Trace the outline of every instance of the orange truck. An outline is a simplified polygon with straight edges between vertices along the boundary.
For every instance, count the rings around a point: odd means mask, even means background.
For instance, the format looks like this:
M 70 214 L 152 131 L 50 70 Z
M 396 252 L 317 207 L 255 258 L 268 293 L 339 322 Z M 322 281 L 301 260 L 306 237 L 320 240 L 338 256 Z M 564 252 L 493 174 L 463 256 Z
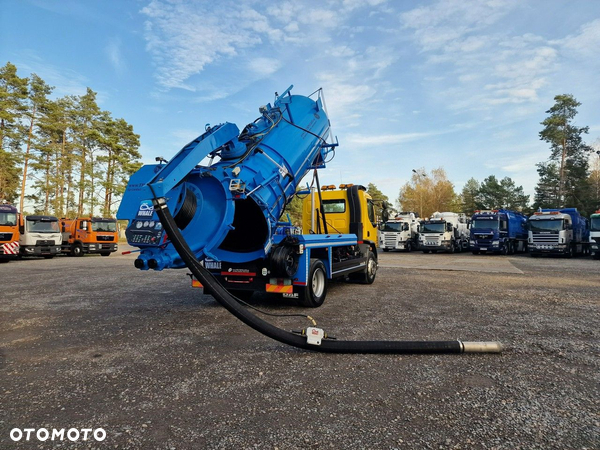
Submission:
M 108 218 L 85 217 L 85 218 L 68 219 L 64 218 L 60 219 L 62 235 L 62 252 L 74 256 L 82 256 L 87 253 L 98 253 L 103 256 L 108 256 L 113 252 L 118 251 L 118 228 L 116 219 Z
M 7 204 L 0 204 L 0 260 L 4 261 L 17 258 L 20 251 L 19 238 L 20 240 L 19 221 L 22 221 L 21 217 L 17 210 L 14 206 Z

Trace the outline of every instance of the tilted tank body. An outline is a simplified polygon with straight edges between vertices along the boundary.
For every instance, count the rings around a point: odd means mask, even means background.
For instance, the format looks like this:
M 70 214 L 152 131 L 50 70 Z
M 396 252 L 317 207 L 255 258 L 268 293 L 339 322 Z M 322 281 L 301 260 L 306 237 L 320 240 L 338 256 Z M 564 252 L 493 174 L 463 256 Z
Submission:
M 131 177 L 117 214 L 118 219 L 130 220 L 126 234 L 128 243 L 143 249 L 135 263 L 138 268 L 159 270 L 170 267 L 184 267 L 183 262 L 169 241 L 153 209 L 152 198 L 165 197 L 178 227 L 198 259 L 209 258 L 239 263 L 265 257 L 268 253 L 277 224 L 286 204 L 291 200 L 300 181 L 311 168 L 323 167 L 327 153 L 334 144 L 327 144 L 330 126 L 320 93 L 315 100 L 305 96 L 290 94 L 291 87 L 275 99 L 274 104 L 260 107 L 261 116 L 245 127 L 241 133 L 235 124 L 227 123 L 207 128 L 206 132 L 187 145 L 165 165 L 145 165 Z M 210 161 L 205 165 L 199 165 L 207 156 Z

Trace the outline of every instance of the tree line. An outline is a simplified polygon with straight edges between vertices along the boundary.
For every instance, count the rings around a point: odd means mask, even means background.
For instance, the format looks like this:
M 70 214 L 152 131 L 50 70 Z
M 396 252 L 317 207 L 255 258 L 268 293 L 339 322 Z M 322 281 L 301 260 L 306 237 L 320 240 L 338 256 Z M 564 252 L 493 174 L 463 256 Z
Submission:
M 54 99 L 50 98 L 54 89 L 35 73 L 28 77 L 19 77 L 16 66 L 9 62 L 0 69 L 0 202 L 18 203 L 20 211 L 24 211 L 26 199 L 34 207 L 32 212 L 67 217 L 100 214 L 105 217 L 111 217 L 132 173 L 141 166 L 140 141 L 132 126 L 123 119 L 112 117 L 111 113 L 98 107 L 96 92 L 88 87 L 84 95 L 69 95 Z

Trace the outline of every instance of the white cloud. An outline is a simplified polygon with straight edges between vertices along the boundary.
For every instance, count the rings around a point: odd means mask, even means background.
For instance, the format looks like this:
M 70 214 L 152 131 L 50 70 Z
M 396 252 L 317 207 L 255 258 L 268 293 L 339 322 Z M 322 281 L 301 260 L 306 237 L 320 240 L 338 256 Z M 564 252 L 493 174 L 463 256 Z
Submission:
M 439 134 L 431 132 L 429 133 L 407 133 L 383 135 L 373 134 L 364 135 L 360 134 L 348 134 L 345 140 L 347 144 L 353 144 L 359 146 L 379 146 L 394 145 L 417 140 Z
M 581 26 L 578 34 L 568 36 L 564 39 L 556 42 L 561 46 L 565 52 L 571 52 L 584 57 L 589 57 L 597 59 L 600 46 L 600 18 Z
M 250 60 L 248 64 L 248 69 L 261 77 L 266 77 L 271 75 L 276 72 L 281 68 L 282 64 L 280 60 L 273 58 L 261 57 Z
M 125 62 L 124 62 L 121 50 L 122 44 L 120 38 L 112 38 L 108 43 L 105 48 L 105 52 L 111 64 L 117 73 L 122 73 L 125 68 Z

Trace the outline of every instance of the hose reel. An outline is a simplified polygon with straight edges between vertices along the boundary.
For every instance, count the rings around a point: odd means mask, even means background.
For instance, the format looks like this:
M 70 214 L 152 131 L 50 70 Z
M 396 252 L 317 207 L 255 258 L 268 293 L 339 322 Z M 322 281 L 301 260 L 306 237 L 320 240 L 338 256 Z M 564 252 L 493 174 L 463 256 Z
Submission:
M 280 245 L 272 251 L 270 259 L 271 272 L 275 277 L 290 278 L 295 274 L 298 268 L 299 260 L 295 248 L 287 245 Z

